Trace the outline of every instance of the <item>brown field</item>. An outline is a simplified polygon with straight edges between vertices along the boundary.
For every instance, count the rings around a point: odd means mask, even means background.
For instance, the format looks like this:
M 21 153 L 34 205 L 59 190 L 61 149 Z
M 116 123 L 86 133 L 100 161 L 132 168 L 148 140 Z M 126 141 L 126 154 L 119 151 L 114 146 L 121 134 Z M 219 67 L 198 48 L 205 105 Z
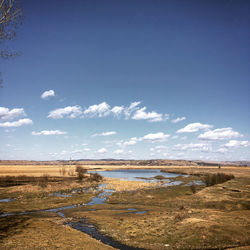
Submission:
M 220 169 L 216 166 L 157 166 L 159 165 L 154 166 L 132 165 L 80 165 L 87 169 L 99 169 L 103 170 L 122 169 L 144 169 L 146 168 L 151 169 L 155 168 L 156 169 L 163 169 L 169 172 L 192 174 L 219 173 L 218 172 L 222 173 L 231 174 L 235 175 L 236 177 L 245 176 L 250 176 L 250 167 L 240 166 L 222 166 Z M 0 176 L 16 176 L 20 175 L 35 176 L 41 176 L 47 174 L 50 176 L 62 176 L 59 170 L 65 169 L 66 171 L 65 177 L 70 176 L 74 172 L 76 165 L 72 165 L 0 165 Z
M 124 244 L 151 250 L 172 249 L 250 249 L 250 167 L 240 166 L 199 166 L 125 165 L 78 164 L 85 168 L 107 170 L 117 169 L 154 168 L 170 172 L 192 174 L 188 177 L 179 176 L 172 179 L 182 181 L 181 185 L 174 186 L 167 188 L 162 188 L 160 184 L 135 181 L 122 181 L 106 177 L 101 183 L 107 183 L 107 188 L 116 190 L 108 199 L 106 204 L 91 206 L 97 210 L 89 212 L 87 205 L 79 208 L 78 204 L 85 204 L 98 194 L 94 187 L 100 183 L 81 181 L 74 177 L 76 164 L 61 165 L 57 164 L 0 165 L 0 179 L 15 180 L 19 178 L 14 176 L 21 176 L 25 175 L 30 177 L 20 177 L 29 180 L 22 185 L 0 186 L 0 199 L 9 198 L 15 198 L 13 202 L 0 203 L 0 213 L 16 212 L 45 209 L 65 206 L 75 204 L 76 208 L 64 210 L 66 218 L 62 218 L 54 213 L 46 213 L 38 212 L 34 214 L 20 215 L 0 218 L 0 249 L 114 249 L 83 233 L 62 224 L 67 221 L 79 221 L 82 217 L 94 224 L 103 233 Z M 236 177 L 224 183 L 211 186 L 197 186 L 193 189 L 185 184 L 191 181 L 202 180 L 204 174 L 220 173 L 232 174 Z M 56 197 L 52 195 L 54 191 L 74 195 L 71 197 Z M 144 214 L 133 214 L 126 210 L 133 207 L 139 211 L 148 211 Z M 75 193 L 74 188 L 84 188 L 92 189 L 91 193 L 85 192 Z M 49 174 L 49 180 L 43 185 L 38 181 Z M 65 176 L 61 173 L 65 168 Z

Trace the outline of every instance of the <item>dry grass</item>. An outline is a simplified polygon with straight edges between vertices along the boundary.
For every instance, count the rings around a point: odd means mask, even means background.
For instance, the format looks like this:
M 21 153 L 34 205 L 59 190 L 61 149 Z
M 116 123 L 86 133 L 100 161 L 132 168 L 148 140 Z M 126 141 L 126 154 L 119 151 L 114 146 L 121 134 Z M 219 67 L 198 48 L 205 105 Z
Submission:
M 158 250 L 163 249 L 223 249 L 232 247 L 249 246 L 245 248 L 249 250 L 250 242 L 249 236 L 250 232 L 250 199 L 249 178 L 236 178 L 227 182 L 209 187 L 197 190 L 197 193 L 193 194 L 188 186 L 179 186 L 174 187 L 151 189 L 142 189 L 134 191 L 122 192 L 114 193 L 108 200 L 109 204 L 94 206 L 97 210 L 90 213 L 84 208 L 73 209 L 68 211 L 68 215 L 77 218 L 87 217 L 89 221 L 91 221 L 98 226 L 101 231 L 126 244 L 145 248 Z M 147 214 L 131 214 L 125 208 L 135 208 L 140 211 L 147 210 Z
M 120 165 L 119 166 L 113 165 L 91 165 L 85 164 L 87 165 L 82 165 L 84 168 L 89 169 L 114 170 L 112 169 L 163 169 L 168 172 L 172 172 L 192 174 L 220 173 L 231 174 L 237 177 L 241 177 L 248 176 L 250 177 L 250 167 L 234 166 L 223 166 L 219 169 L 218 167 L 204 166 L 156 166 Z M 41 176 L 45 174 L 52 176 L 62 176 L 62 169 L 66 170 L 65 178 L 71 176 L 69 173 L 75 174 L 75 169 L 76 165 L 0 165 L 0 176 L 4 176 L 8 175 L 13 176 L 23 175 L 32 176 Z
M 54 214 L 39 214 L 31 216 L 22 216 L 11 217 L 8 221 L 4 218 L 0 218 L 0 239 L 1 249 L 5 250 L 10 249 L 61 249 L 65 250 L 70 249 L 83 249 L 96 250 L 100 249 L 105 250 L 115 249 L 98 241 L 83 233 L 62 224 L 59 218 Z

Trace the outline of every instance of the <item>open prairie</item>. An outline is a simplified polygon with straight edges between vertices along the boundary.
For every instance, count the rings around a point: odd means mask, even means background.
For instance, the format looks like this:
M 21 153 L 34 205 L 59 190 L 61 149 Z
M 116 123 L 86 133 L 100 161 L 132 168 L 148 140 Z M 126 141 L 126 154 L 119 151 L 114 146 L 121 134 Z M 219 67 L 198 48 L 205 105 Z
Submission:
M 90 165 L 85 163 L 81 164 L 79 163 L 62 165 L 56 164 L 46 165 L 35 164 L 29 165 L 15 165 L 11 164 L 7 165 L 0 165 L 0 176 L 7 176 L 5 175 L 14 176 L 22 175 L 33 176 L 41 176 L 45 174 L 52 176 L 62 176 L 62 170 L 64 169 L 65 173 L 65 177 L 74 175 L 74 171 L 77 164 L 85 168 L 90 170 L 99 169 L 107 170 L 118 169 L 163 169 L 169 172 L 173 172 L 191 174 L 198 174 L 215 173 L 219 172 L 224 173 L 230 173 L 236 176 L 250 176 L 250 166 L 221 166 L 219 169 L 218 166 L 188 166 L 176 165 L 172 166 L 164 165 L 131 165 L 123 164 L 117 165 L 99 164 L 93 164 L 99 162 L 95 162 Z
M 128 165 L 124 164 L 114 165 L 100 164 L 95 164 L 39 165 L 0 165 L 0 242 L 3 249 L 59 249 L 156 249 L 249 249 L 250 245 L 250 167 L 236 166 L 168 166 Z M 124 174 L 138 172 L 138 179 L 132 180 L 106 177 L 102 179 L 93 178 L 95 171 L 79 180 L 79 165 L 85 169 L 99 171 L 108 170 L 105 174 L 117 171 Z M 151 177 L 143 177 L 143 174 L 151 171 L 158 173 Z

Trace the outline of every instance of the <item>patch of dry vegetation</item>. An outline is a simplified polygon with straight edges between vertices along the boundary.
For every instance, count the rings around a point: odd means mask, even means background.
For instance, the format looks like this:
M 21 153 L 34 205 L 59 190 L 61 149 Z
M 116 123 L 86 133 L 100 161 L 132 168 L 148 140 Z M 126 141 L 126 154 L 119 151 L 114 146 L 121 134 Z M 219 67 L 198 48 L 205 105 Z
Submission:
M 85 208 L 73 209 L 68 211 L 69 215 L 78 218 L 84 217 L 96 224 L 101 231 L 119 241 L 125 244 L 150 249 L 220 249 L 244 246 L 250 246 L 250 241 L 249 237 L 250 233 L 250 199 L 249 178 L 236 178 L 229 181 L 209 187 L 196 186 L 196 193 L 194 194 L 189 186 L 182 185 L 165 188 L 143 189 L 132 191 L 115 192 L 108 200 L 109 204 L 100 206 L 92 206 L 98 210 L 89 213 Z M 144 214 L 135 214 L 125 209 L 134 207 L 140 211 L 148 211 Z
M 44 249 L 84 249 L 97 250 L 95 249 L 109 250 L 114 249 L 92 238 L 91 237 L 68 226 L 64 226 L 60 221 L 61 219 L 54 214 L 44 213 L 42 214 L 18 216 L 12 217 L 7 220 L 4 218 L 0 218 L 0 239 L 1 249 Z

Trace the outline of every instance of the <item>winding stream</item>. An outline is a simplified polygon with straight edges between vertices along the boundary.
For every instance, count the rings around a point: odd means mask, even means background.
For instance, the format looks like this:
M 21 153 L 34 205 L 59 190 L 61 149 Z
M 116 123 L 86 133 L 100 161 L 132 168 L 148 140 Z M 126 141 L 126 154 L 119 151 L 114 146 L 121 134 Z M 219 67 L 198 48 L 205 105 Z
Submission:
M 176 177 L 180 175 L 176 174 L 168 173 L 163 173 L 159 170 L 147 169 L 141 169 L 137 170 L 131 169 L 126 170 L 100 171 L 95 171 L 105 177 L 110 177 L 114 178 L 125 179 L 135 181 L 139 180 L 149 182 L 155 182 L 160 180 L 154 179 L 152 178 L 157 175 L 161 175 L 165 177 Z M 106 189 L 106 184 L 101 184 L 97 187 L 97 191 L 102 191 L 97 196 L 93 197 L 91 201 L 85 204 L 73 205 L 65 206 L 57 208 L 47 209 L 42 210 L 7 213 L 0 214 L 0 218 L 1 217 L 20 215 L 25 215 L 43 212 L 52 212 L 56 213 L 63 218 L 67 218 L 63 212 L 63 210 L 79 207 L 97 205 L 105 203 L 108 196 L 113 195 L 111 194 L 115 191 L 110 189 Z M 131 250 L 137 250 L 143 248 L 137 248 L 128 246 L 116 241 L 110 237 L 103 235 L 92 223 L 87 223 L 85 218 L 82 218 L 80 221 L 76 222 L 69 221 L 69 222 L 64 223 L 75 229 L 85 233 L 96 239 L 101 241 L 103 243 L 111 246 L 118 249 Z M 126 209 L 118 209 L 127 213 L 140 214 L 144 214 L 148 211 L 139 211 L 134 208 L 130 208 Z M 71 197 L 71 194 L 62 194 L 58 191 L 51 195 L 62 197 Z M 177 185 L 181 182 L 168 182 L 167 185 Z M 10 199 L 6 199 L 0 200 L 2 202 L 9 202 L 14 201 L 14 199 Z M 96 210 L 91 208 L 87 211 L 94 211 Z

